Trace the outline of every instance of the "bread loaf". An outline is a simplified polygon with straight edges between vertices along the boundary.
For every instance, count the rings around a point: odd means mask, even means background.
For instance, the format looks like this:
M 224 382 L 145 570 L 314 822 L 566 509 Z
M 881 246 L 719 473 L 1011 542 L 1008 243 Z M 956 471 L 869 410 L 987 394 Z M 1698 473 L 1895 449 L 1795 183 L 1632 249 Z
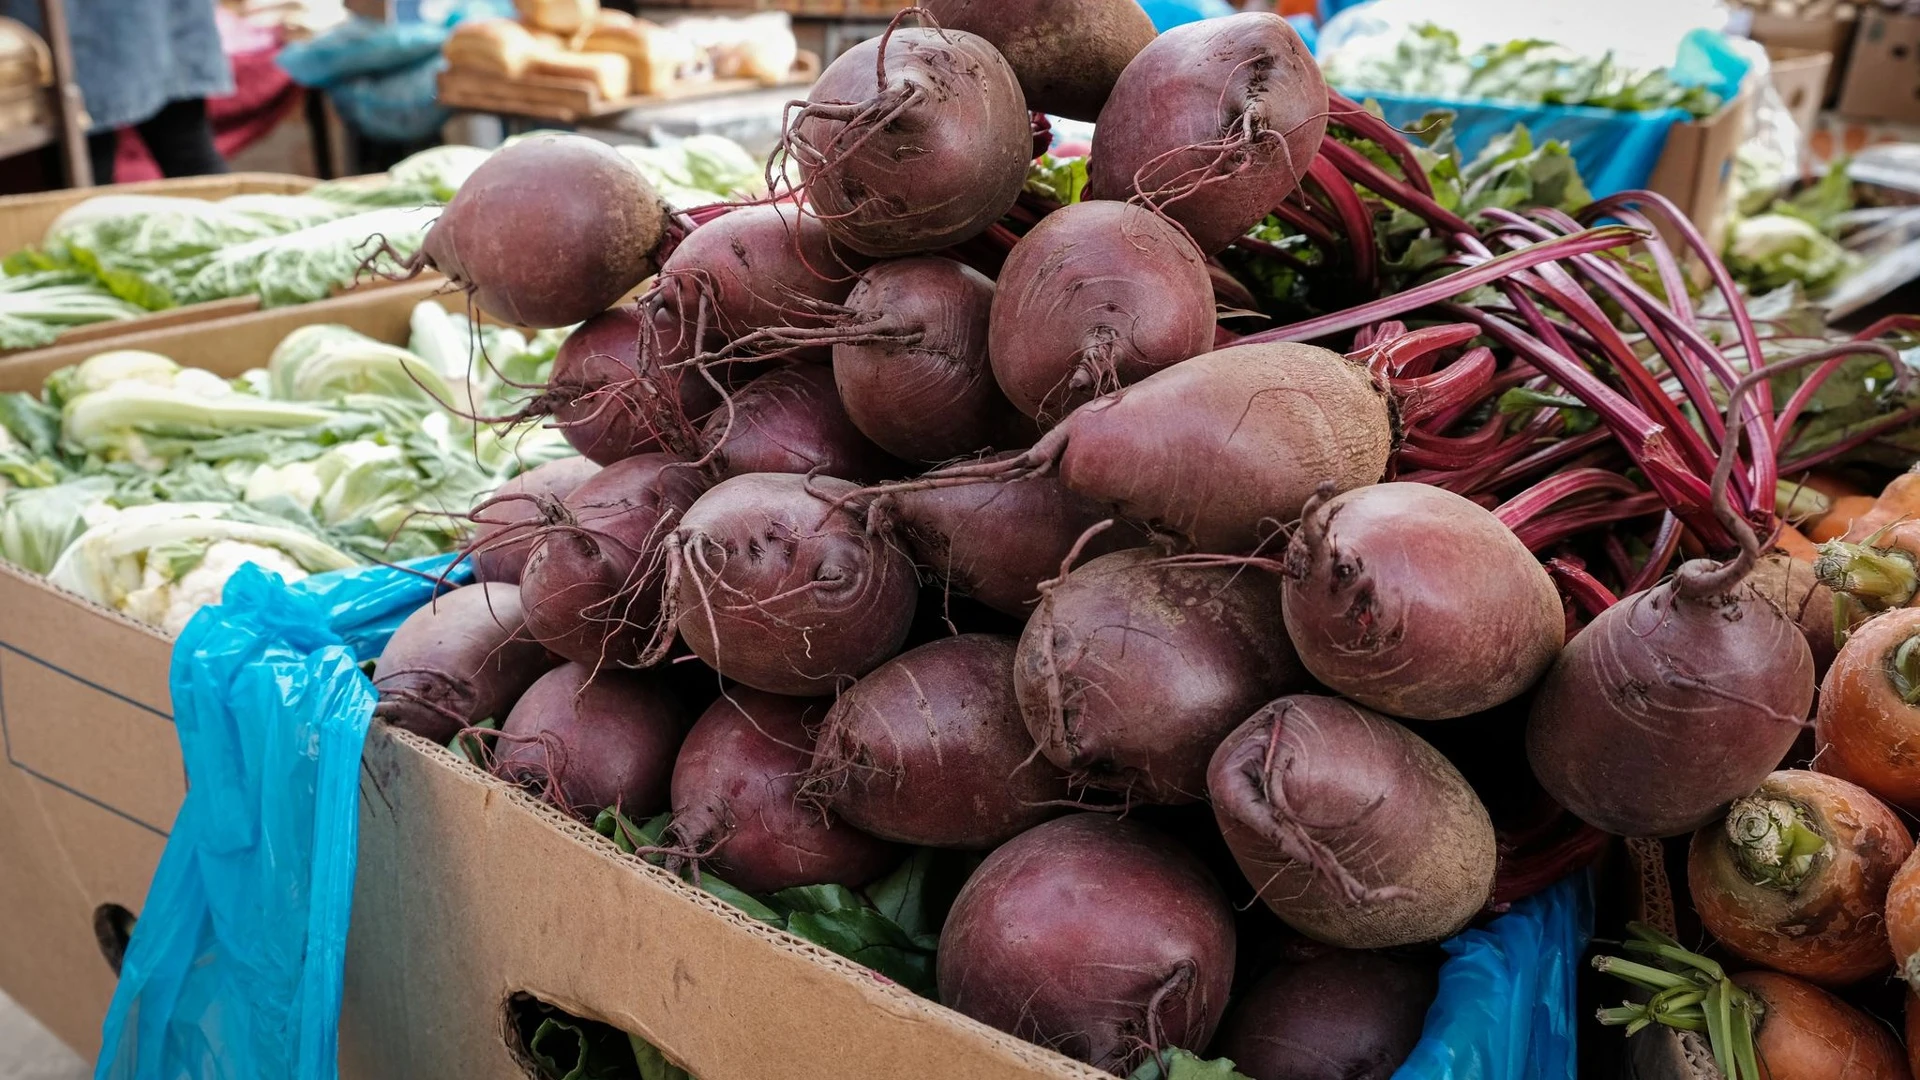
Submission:
M 514 0 L 523 21 L 531 26 L 565 36 L 571 36 L 593 25 L 599 10 L 598 0 Z
M 527 72 L 530 61 L 543 50 L 543 45 L 522 25 L 510 19 L 483 19 L 463 22 L 454 28 L 444 47 L 444 54 L 450 67 L 460 70 L 480 72 L 510 78 L 518 78 Z

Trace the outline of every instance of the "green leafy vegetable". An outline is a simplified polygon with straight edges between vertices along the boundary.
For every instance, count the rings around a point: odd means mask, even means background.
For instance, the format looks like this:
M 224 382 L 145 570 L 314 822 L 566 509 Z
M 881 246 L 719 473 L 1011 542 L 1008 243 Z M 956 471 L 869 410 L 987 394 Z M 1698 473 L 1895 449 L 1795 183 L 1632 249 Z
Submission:
M 1226 1058 L 1205 1060 L 1187 1050 L 1175 1048 L 1158 1055 L 1150 1056 L 1129 1076 L 1128 1080 L 1250 1080 L 1244 1075 L 1234 1070 L 1234 1062 Z
M 1028 191 L 1044 196 L 1062 205 L 1080 202 L 1088 182 L 1088 160 L 1084 157 L 1056 158 L 1049 154 L 1044 154 L 1030 166 L 1026 186 Z
M 926 997 L 935 997 L 934 961 L 939 929 L 959 885 L 978 863 L 979 856 L 923 848 L 891 875 L 871 887 L 867 897 L 837 884 L 788 888 L 765 898 L 749 895 L 703 871 L 698 886 L 755 918 L 849 958 Z M 658 845 L 670 818 L 664 814 L 637 826 L 614 810 L 604 810 L 596 820 L 595 829 L 628 853 Z
M 1462 101 L 1495 101 L 1594 107 L 1626 112 L 1679 108 L 1701 118 L 1719 110 L 1720 97 L 1703 87 L 1681 85 L 1665 69 L 1637 70 L 1620 64 L 1610 53 L 1594 58 L 1550 42 L 1524 39 L 1486 45 L 1467 53 L 1455 33 L 1433 24 L 1417 24 L 1386 44 L 1367 38 L 1317 57 L 1328 83 L 1345 89 Z

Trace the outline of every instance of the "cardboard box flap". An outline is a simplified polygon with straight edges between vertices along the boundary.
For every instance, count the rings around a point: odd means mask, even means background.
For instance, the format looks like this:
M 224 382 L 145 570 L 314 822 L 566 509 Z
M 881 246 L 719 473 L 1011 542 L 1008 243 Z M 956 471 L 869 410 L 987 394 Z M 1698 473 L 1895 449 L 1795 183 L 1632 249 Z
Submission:
M 814 1076 L 848 1080 L 1020 1080 L 1098 1080 L 1109 1075 L 987 1027 L 895 986 L 864 967 L 759 922 L 639 859 L 623 854 L 588 828 L 412 735 L 378 725 L 368 738 L 362 777 L 361 854 L 343 1020 L 343 1068 L 353 1077 L 523 1077 L 507 1033 L 508 1002 L 522 993 L 642 1036 L 702 1080 L 785 1080 Z M 499 1037 L 475 1038 L 480 1027 Z

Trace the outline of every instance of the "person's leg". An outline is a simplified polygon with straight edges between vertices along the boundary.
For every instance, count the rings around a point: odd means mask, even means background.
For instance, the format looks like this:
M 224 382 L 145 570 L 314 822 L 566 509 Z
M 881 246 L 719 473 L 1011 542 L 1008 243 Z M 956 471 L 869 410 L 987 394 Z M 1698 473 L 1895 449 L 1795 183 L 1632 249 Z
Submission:
M 173 177 L 226 173 L 231 169 L 215 146 L 204 99 L 189 99 L 171 102 L 152 118 L 137 125 L 137 130 L 164 176 Z
M 118 130 L 90 133 L 87 137 L 88 153 L 93 174 L 93 183 L 103 185 L 114 183 L 115 165 L 118 148 Z

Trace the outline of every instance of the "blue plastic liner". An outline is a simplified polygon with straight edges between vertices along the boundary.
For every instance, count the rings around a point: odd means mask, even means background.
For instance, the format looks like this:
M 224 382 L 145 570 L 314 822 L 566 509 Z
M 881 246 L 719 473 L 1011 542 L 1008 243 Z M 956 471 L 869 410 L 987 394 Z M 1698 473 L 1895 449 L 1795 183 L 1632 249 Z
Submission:
M 1438 999 L 1428 1013 L 1421 1040 L 1395 1075 L 1396 1080 L 1570 1080 L 1577 1078 L 1576 1034 L 1577 1022 L 1576 976 L 1594 922 L 1590 876 L 1582 873 L 1522 901 L 1482 929 L 1469 929 L 1444 944 L 1449 958 L 1441 969 Z
M 376 695 L 358 662 L 377 654 L 404 616 L 431 599 L 444 557 L 419 565 L 424 574 L 384 568 L 320 576 L 291 586 L 251 565 L 230 579 L 221 605 L 198 612 L 176 643 L 169 682 L 189 786 L 129 945 L 105 1025 L 95 1080 L 330 1080 L 337 1075 L 337 1028 L 356 860 L 359 760 Z
M 290 586 L 256 567 L 245 567 L 229 581 L 222 604 L 199 611 L 177 641 L 170 683 L 189 787 L 129 946 L 105 1027 L 95 1080 L 334 1080 L 337 1076 L 338 1019 L 356 864 L 359 760 L 376 695 L 359 663 L 376 656 L 405 617 L 434 597 L 446 557 L 399 568 L 376 567 L 314 577 Z M 1584 875 L 1516 904 L 1509 913 L 1447 942 L 1439 993 L 1420 1042 L 1396 1080 L 1557 1080 L 1575 1077 L 1575 973 L 1592 926 L 1590 888 Z

